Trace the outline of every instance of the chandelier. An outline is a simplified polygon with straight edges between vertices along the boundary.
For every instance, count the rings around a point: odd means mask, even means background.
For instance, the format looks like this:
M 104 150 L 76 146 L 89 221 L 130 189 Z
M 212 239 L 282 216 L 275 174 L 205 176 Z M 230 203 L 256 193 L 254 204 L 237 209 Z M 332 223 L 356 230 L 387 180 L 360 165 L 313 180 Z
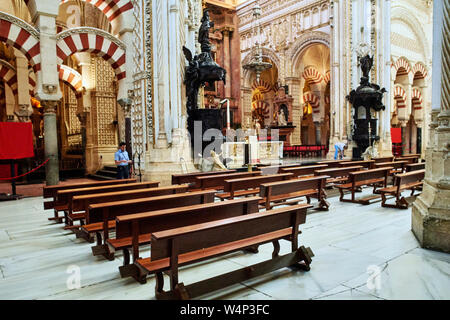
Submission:
M 272 68 L 272 64 L 268 62 L 264 62 L 263 59 L 261 44 L 261 25 L 259 20 L 261 15 L 262 9 L 258 2 L 257 2 L 253 9 L 253 31 L 252 29 L 253 36 L 256 40 L 255 43 L 255 47 L 251 54 L 253 54 L 249 63 L 242 65 L 244 69 L 252 71 L 256 73 L 256 80 L 259 81 L 261 73 L 266 70 Z

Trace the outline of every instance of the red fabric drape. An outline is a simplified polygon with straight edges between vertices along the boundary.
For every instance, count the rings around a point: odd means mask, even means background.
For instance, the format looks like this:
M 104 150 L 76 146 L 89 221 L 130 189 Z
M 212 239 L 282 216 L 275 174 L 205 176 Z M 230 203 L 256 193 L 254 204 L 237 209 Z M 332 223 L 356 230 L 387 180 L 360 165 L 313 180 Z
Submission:
M 22 123 L 14 122 L 0 122 L 0 159 L 5 159 L 9 160 L 14 159 L 18 159 L 34 157 L 33 144 L 33 139 L 32 126 L 31 122 Z
M 392 143 L 402 143 L 401 130 L 401 128 L 391 128 L 391 139 Z

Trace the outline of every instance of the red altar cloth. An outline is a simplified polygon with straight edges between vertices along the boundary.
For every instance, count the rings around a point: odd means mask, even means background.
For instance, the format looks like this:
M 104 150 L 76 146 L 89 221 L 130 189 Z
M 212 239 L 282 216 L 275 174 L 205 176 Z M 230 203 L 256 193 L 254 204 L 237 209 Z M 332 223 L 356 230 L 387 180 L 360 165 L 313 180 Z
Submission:
M 391 139 L 392 143 L 402 143 L 401 130 L 401 128 L 391 128 Z
M 0 122 L 0 159 L 5 160 L 19 159 L 26 158 L 34 157 L 33 144 L 32 122 L 23 123 L 13 122 Z

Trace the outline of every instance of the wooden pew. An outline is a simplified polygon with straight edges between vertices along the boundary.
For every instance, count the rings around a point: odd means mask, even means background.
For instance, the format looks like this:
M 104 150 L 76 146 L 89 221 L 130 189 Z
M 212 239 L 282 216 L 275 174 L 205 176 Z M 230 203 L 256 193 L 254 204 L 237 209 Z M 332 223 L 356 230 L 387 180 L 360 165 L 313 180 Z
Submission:
M 376 168 L 388 167 L 392 167 L 395 169 L 391 170 L 390 175 L 396 174 L 403 173 L 405 169 L 405 165 L 409 162 L 405 161 L 396 161 L 394 162 L 389 162 L 375 163 L 374 166 Z
M 419 163 L 419 160 L 421 155 L 419 154 L 415 154 L 413 155 L 407 155 L 396 157 L 395 157 L 394 161 L 408 161 L 408 163 Z
M 82 182 L 78 183 L 62 184 L 50 186 L 43 186 L 43 199 L 53 198 L 53 200 L 44 202 L 44 210 L 50 209 L 54 208 L 57 192 L 61 190 L 81 188 L 112 185 L 119 184 L 132 183 L 137 182 L 135 178 L 131 179 L 123 179 L 102 181 Z
M 150 212 L 127 215 L 123 215 L 116 218 L 116 239 L 108 239 L 107 242 L 111 250 L 123 249 L 124 253 L 124 265 L 119 268 L 122 277 L 126 277 L 131 276 L 141 283 L 145 283 L 147 273 L 138 273 L 138 270 L 134 264 L 139 258 L 139 247 L 144 244 L 151 243 L 151 234 L 158 231 L 217 220 L 249 214 L 258 212 L 258 204 L 261 198 L 257 197 L 248 197 L 248 198 L 229 200 L 219 202 L 172 208 Z M 130 264 L 130 260 L 128 248 L 132 247 L 133 264 Z M 257 248 L 253 247 L 251 252 L 257 252 Z M 220 235 L 225 238 L 224 234 Z
M 72 197 L 79 195 L 92 194 L 128 190 L 132 190 L 148 188 L 157 187 L 159 184 L 159 182 L 153 181 L 146 181 L 148 182 L 143 182 L 122 184 L 103 186 L 83 188 L 72 189 L 62 190 L 57 192 L 57 196 L 55 205 L 54 209 L 56 214 L 60 211 L 64 211 L 66 225 L 69 223 L 67 218 L 69 206 Z
M 262 183 L 277 182 L 275 181 L 287 180 L 293 177 L 292 173 L 285 173 L 283 174 L 265 175 L 250 177 L 236 179 L 226 180 L 225 181 L 223 193 L 216 194 L 216 196 L 222 200 L 242 196 L 255 195 L 259 193 L 259 188 Z
M 325 163 L 321 165 L 304 166 L 300 167 L 284 168 L 282 170 L 283 173 L 292 173 L 295 178 L 302 176 L 313 176 L 315 171 L 315 170 L 319 170 L 324 169 L 329 167 Z
M 299 225 L 306 222 L 306 211 L 311 205 L 301 204 L 293 206 L 271 210 L 263 214 L 257 213 L 167 230 L 153 233 L 151 237 L 151 258 L 139 259 L 135 263 L 143 274 L 154 273 L 156 277 L 155 295 L 157 299 L 188 299 L 195 298 L 210 292 L 286 267 L 295 267 L 306 271 L 310 269 L 313 255 L 312 249 L 298 246 Z M 271 258 L 262 262 L 188 285 L 179 282 L 178 271 L 180 267 L 247 248 L 251 246 L 264 244 L 272 243 L 274 247 Z M 280 239 L 291 241 L 291 252 L 280 257 Z M 169 274 L 170 282 L 170 291 L 164 291 L 164 282 L 163 273 Z
M 392 162 L 394 161 L 394 157 L 392 156 L 389 156 L 385 157 L 378 157 L 370 159 L 375 161 L 375 163 L 379 163 Z
M 200 190 L 211 189 L 221 190 L 224 188 L 225 180 L 230 180 L 230 179 L 250 177 L 254 176 L 258 176 L 262 173 L 259 171 L 254 171 L 252 172 L 240 172 L 227 174 L 208 176 L 202 176 L 196 177 L 196 185 Z
M 356 161 L 342 162 L 340 163 L 340 167 L 357 166 L 362 166 L 367 169 L 371 169 L 372 168 L 374 163 L 375 163 L 375 160 L 363 160 L 361 161 Z
M 93 204 L 124 200 L 152 197 L 162 195 L 166 195 L 178 193 L 183 193 L 188 191 L 189 184 L 183 184 L 181 185 L 174 185 L 162 187 L 151 188 L 113 192 L 94 194 L 81 195 L 72 197 L 72 198 L 69 204 L 69 212 L 68 217 L 70 226 L 73 224 L 73 220 L 81 218 L 85 218 L 85 215 L 88 210 L 89 205 Z
M 390 207 L 402 209 L 408 209 L 408 203 L 405 198 L 401 196 L 402 191 L 407 190 L 411 190 L 411 196 L 413 195 L 415 190 L 417 190 L 422 187 L 425 174 L 425 170 L 423 168 L 422 170 L 412 171 L 407 173 L 401 174 L 396 174 L 395 184 L 394 186 L 381 189 L 379 191 L 382 197 L 382 201 L 381 205 L 384 207 Z M 396 200 L 395 205 L 386 203 L 387 199 L 386 195 L 391 195 L 395 197 Z
M 276 165 L 272 165 L 260 167 L 256 168 L 261 172 L 261 175 L 272 175 L 282 173 L 282 169 L 287 168 L 294 167 L 298 167 L 302 165 L 299 163 L 293 163 L 295 164 Z
M 366 198 L 355 200 L 355 192 L 363 186 L 372 186 L 374 194 L 376 192 L 376 188 L 380 186 L 387 187 L 387 180 L 390 171 L 394 167 L 384 167 L 382 168 L 372 169 L 353 172 L 349 173 L 349 182 L 344 184 L 339 185 L 335 186 L 340 190 L 340 201 L 346 202 L 350 202 L 364 204 L 370 204 L 370 200 L 372 200 L 380 197 L 379 195 L 366 197 Z M 351 199 L 344 199 L 344 191 L 346 190 L 351 191 Z
M 425 169 L 425 162 L 420 162 L 422 163 L 418 163 L 406 164 L 405 168 L 407 173 L 408 172 L 419 170 Z
M 330 178 L 326 180 L 326 187 L 331 187 L 337 184 L 340 184 L 345 183 L 348 181 L 349 173 L 362 170 L 364 168 L 361 166 L 350 166 L 352 167 L 347 167 L 335 168 L 327 169 L 315 170 L 314 172 L 315 176 L 319 176 L 324 175 L 330 176 Z
M 341 167 L 340 164 L 342 162 L 347 162 L 352 160 L 350 159 L 344 159 L 340 160 L 330 160 L 320 161 L 316 163 L 319 165 L 320 165 L 324 164 L 328 166 L 328 168 L 337 168 Z
M 85 236 L 95 232 L 97 240 L 97 245 L 92 247 L 93 255 L 103 255 L 110 260 L 114 260 L 114 251 L 109 251 L 105 241 L 109 238 L 109 231 L 115 229 L 115 220 L 117 216 L 145 212 L 167 208 L 173 208 L 198 204 L 213 203 L 215 190 L 208 191 L 202 191 L 183 193 L 176 193 L 168 195 L 163 195 L 144 198 L 93 204 L 89 206 L 87 217 L 88 224 L 82 227 L 81 229 Z
M 184 174 L 173 174 L 172 177 L 172 185 L 181 184 L 189 184 L 191 189 L 192 188 L 199 188 L 196 184 L 196 177 L 214 175 L 220 175 L 225 174 L 234 173 L 237 171 L 235 170 L 223 170 L 221 171 L 199 172 L 195 172 Z
M 313 197 L 318 199 L 318 209 L 324 210 L 328 210 L 330 204 L 325 200 L 326 196 L 324 188 L 327 180 L 330 176 L 316 176 L 311 178 L 299 179 L 292 179 L 292 180 L 260 184 L 260 195 L 264 200 L 264 207 L 268 210 L 277 205 L 298 203 L 298 202 L 303 200 L 295 199 L 301 197 L 306 197 L 308 203 L 310 203 L 310 198 Z

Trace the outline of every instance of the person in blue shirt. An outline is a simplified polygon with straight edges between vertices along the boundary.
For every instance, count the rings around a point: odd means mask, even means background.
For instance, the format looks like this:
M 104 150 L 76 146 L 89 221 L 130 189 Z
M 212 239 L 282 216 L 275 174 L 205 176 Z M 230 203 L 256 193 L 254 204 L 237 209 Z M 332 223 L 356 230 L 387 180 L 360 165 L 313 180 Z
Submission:
M 129 158 L 128 154 L 126 150 L 126 143 L 122 141 L 119 145 L 119 150 L 115 153 L 114 160 L 115 158 L 115 163 L 117 166 L 117 179 L 128 179 L 129 177 L 129 165 L 132 161 Z
M 338 142 L 334 145 L 335 149 L 335 153 L 334 158 L 336 161 L 339 157 L 339 160 L 343 159 L 344 155 L 344 151 L 348 148 L 348 145 L 346 143 L 342 142 Z

